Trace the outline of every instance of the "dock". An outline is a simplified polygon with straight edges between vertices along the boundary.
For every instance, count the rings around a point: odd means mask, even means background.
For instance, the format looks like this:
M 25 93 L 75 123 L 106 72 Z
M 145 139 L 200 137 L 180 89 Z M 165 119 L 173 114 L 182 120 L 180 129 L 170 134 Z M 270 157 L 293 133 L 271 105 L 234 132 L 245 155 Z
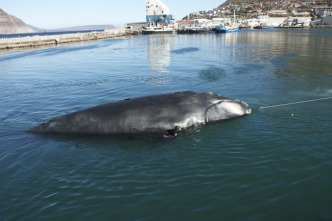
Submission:
M 277 26 L 273 28 L 277 29 L 298 29 L 311 28 L 308 26 Z
M 277 26 L 274 28 L 279 29 L 297 29 L 308 28 L 306 29 L 311 28 L 332 28 L 332 25 L 313 25 L 309 26 Z
M 30 47 L 47 46 L 52 45 L 56 45 L 70 43 L 86 41 L 98 40 L 111 38 L 124 36 L 126 35 L 130 35 L 130 33 L 126 32 L 125 28 L 116 28 L 118 29 L 113 29 L 101 31 L 97 31 L 82 33 L 69 34 L 53 35 L 40 36 L 31 34 L 34 36 L 15 38 L 6 38 L 0 39 L 0 50 L 7 49 L 25 48 Z
M 332 25 L 314 25 L 312 26 L 310 27 L 312 28 L 332 28 Z

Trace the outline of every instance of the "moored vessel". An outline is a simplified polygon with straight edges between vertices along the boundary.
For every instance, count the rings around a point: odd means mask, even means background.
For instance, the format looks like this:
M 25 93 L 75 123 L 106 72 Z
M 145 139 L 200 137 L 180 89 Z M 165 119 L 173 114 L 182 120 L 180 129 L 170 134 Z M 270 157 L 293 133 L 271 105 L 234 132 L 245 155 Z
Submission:
M 224 25 L 218 26 L 215 28 L 215 32 L 218 33 L 222 33 L 237 32 L 239 29 L 240 25 L 234 24 L 236 25 Z
M 234 32 L 238 32 L 238 31 L 240 27 L 240 25 L 236 23 L 236 19 L 235 10 L 234 11 L 234 17 L 231 23 L 223 24 L 215 27 L 215 33 L 225 33 Z
M 162 2 L 159 0 L 146 0 L 146 15 L 147 27 L 142 30 L 143 35 L 144 34 L 171 34 L 175 32 L 174 26 L 170 23 L 174 22 L 173 17 L 173 16 L 170 12 L 169 8 Z
M 260 26 L 255 26 L 254 29 L 274 29 L 274 26 L 268 26 L 258 25 Z
M 142 31 L 143 34 L 173 34 L 175 32 L 174 28 L 170 27 L 162 26 L 148 26 L 150 27 L 143 28 Z

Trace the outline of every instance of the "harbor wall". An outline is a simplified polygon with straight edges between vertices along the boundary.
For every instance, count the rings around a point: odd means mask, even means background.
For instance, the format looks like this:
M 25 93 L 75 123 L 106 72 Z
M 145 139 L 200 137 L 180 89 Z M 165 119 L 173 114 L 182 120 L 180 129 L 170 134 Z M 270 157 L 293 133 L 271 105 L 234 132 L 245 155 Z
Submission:
M 26 37 L 16 38 L 6 38 L 0 39 L 0 49 L 11 49 L 18 48 L 35 47 L 40 46 L 55 45 L 69 43 L 95 40 L 104 39 L 123 36 L 128 34 L 127 33 L 124 28 L 119 28 L 97 32 L 78 33 L 72 34 L 51 35 L 45 36 L 38 36 L 38 35 Z

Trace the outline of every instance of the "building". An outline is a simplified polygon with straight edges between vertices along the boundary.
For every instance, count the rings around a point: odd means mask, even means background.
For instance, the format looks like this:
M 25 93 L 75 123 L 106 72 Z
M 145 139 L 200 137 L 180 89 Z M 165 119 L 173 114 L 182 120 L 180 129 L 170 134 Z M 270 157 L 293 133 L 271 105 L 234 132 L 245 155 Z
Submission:
M 146 22 L 137 22 L 135 23 L 127 23 L 126 28 L 126 32 L 131 34 L 135 34 L 142 33 L 142 30 L 145 26 L 146 28 Z
M 282 16 L 280 17 L 284 16 L 287 16 L 288 14 L 286 10 L 272 10 L 268 11 L 268 14 L 271 15 Z
M 146 0 L 146 21 L 150 24 L 170 24 L 173 19 L 173 15 L 171 14 L 169 9 L 164 3 L 159 0 Z
M 328 5 L 317 5 L 313 7 L 314 12 L 321 17 L 323 17 L 332 15 L 332 7 L 328 7 Z

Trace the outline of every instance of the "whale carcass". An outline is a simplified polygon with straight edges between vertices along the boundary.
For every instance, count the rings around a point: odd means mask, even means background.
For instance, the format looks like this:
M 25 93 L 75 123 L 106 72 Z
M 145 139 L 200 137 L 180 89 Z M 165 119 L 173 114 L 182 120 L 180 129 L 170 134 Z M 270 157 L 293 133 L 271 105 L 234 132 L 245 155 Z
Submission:
M 44 133 L 103 134 L 126 134 L 149 133 L 163 133 L 186 128 L 202 124 L 235 118 L 251 113 L 251 110 L 245 102 L 220 96 L 210 92 L 199 93 L 190 91 L 180 92 L 140 97 L 127 99 L 100 105 L 90 108 L 71 113 L 56 117 L 53 119 L 30 129 L 29 132 Z

